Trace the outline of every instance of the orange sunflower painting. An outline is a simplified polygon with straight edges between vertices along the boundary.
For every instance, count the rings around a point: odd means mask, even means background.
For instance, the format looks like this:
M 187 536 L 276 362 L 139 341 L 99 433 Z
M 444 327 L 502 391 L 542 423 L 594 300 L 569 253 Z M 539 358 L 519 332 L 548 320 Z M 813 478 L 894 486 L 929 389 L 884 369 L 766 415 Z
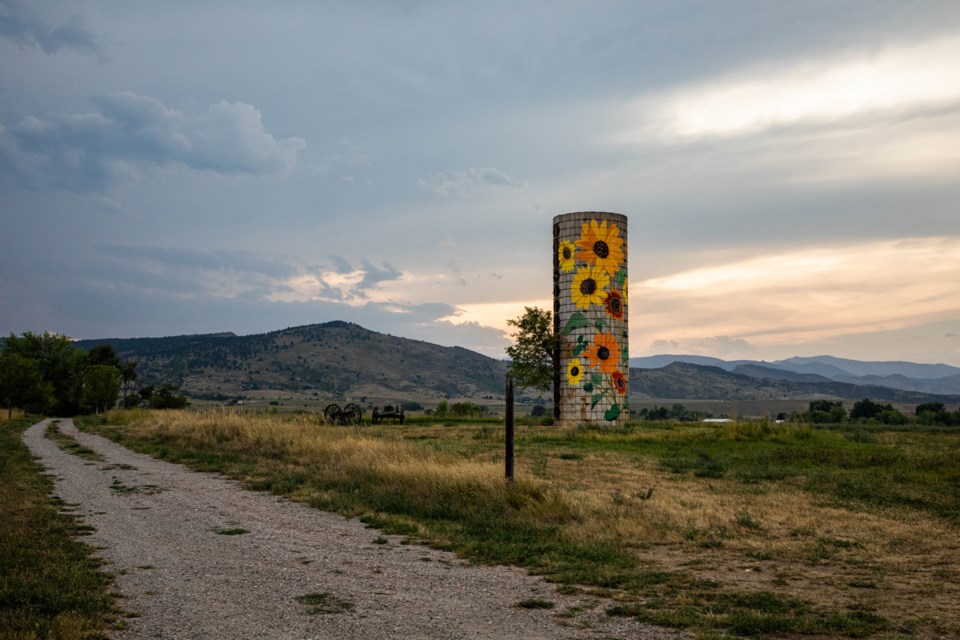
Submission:
M 617 371 L 620 359 L 620 347 L 616 339 L 613 335 L 605 333 L 596 333 L 591 344 L 586 349 L 582 355 L 587 359 L 589 367 L 598 369 L 603 374 L 612 374 Z
M 605 221 L 599 223 L 594 219 L 587 223 L 582 223 L 582 235 L 576 242 L 577 253 L 576 258 L 596 267 L 611 275 L 615 274 L 624 259 L 621 240 L 618 227 Z

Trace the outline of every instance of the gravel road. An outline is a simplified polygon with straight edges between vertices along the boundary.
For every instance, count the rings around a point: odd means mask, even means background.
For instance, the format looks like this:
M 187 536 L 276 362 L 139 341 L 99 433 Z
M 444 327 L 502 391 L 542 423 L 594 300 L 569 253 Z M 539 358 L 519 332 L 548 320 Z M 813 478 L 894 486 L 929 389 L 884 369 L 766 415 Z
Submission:
M 251 490 L 218 475 L 199 473 L 131 451 L 101 437 L 78 432 L 71 420 L 60 421 L 60 430 L 101 455 L 105 461 L 95 462 L 66 453 L 43 434 L 49 419 L 26 430 L 24 442 L 56 478 L 55 493 L 97 530 L 88 538 L 115 576 L 123 610 L 136 614 L 125 629 L 113 632 L 116 639 L 150 638 L 210 640 L 252 638 L 343 639 L 467 639 L 628 638 L 658 640 L 676 635 L 623 618 L 611 618 L 603 612 L 606 603 L 586 595 L 559 595 L 551 585 L 516 568 L 471 565 L 448 553 L 401 543 L 402 537 L 384 536 L 359 522 Z M 516 603 L 530 599 L 553 601 L 554 609 L 517 608 Z M 313 604 L 297 599 L 315 593 Z

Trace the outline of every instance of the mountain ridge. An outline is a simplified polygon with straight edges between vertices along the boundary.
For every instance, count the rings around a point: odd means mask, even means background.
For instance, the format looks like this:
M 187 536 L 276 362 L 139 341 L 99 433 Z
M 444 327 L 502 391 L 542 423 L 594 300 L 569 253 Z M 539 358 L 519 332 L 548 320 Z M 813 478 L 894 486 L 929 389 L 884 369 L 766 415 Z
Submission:
M 960 368 L 940 363 L 936 364 L 914 363 L 903 361 L 859 361 L 831 356 L 795 357 L 772 362 L 747 360 L 728 361 L 706 356 L 670 354 L 630 358 L 631 368 L 659 368 L 674 362 L 682 362 L 696 364 L 707 364 L 735 373 L 740 373 L 760 379 L 793 379 L 799 382 L 804 380 L 790 375 L 803 376 L 816 376 L 835 382 L 869 387 L 874 386 L 926 393 L 943 394 L 960 394 Z M 808 382 L 817 381 L 811 377 Z
M 137 359 L 144 384 L 173 383 L 191 398 L 228 401 L 246 397 L 272 398 L 363 399 L 384 402 L 435 402 L 445 398 L 502 399 L 508 361 L 494 359 L 461 347 L 449 347 L 375 332 L 349 322 L 333 321 L 243 336 L 227 332 L 160 337 L 80 340 L 75 343 L 86 350 L 101 344 L 111 344 L 119 357 Z M 641 400 L 664 398 L 677 399 L 742 400 L 801 399 L 824 397 L 857 400 L 867 397 L 884 402 L 960 401 L 960 375 L 925 381 L 926 389 L 901 388 L 920 384 L 897 374 L 884 378 L 866 379 L 873 384 L 865 385 L 805 371 L 814 364 L 825 367 L 836 377 L 853 376 L 829 363 L 794 362 L 795 371 L 776 363 L 741 360 L 729 362 L 704 356 L 687 356 L 697 362 L 682 362 L 682 355 L 630 359 L 645 364 L 672 360 L 664 366 L 631 368 L 630 398 Z
M 101 339 L 77 341 L 78 346 L 88 349 L 101 344 L 111 344 L 119 357 L 138 359 L 145 383 L 172 382 L 190 397 L 211 399 L 233 398 L 270 392 L 293 393 L 324 398 L 359 397 L 410 399 L 414 398 L 479 397 L 502 392 L 507 364 L 460 347 L 447 347 L 372 331 L 341 320 L 243 336 L 216 334 L 183 335 L 165 338 Z

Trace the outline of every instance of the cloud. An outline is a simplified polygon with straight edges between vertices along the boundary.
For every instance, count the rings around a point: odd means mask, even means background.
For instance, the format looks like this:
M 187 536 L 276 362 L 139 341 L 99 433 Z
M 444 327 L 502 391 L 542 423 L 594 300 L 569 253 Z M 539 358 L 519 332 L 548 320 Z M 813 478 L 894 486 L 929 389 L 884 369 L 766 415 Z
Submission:
M 57 26 L 46 25 L 35 12 L 14 0 L 0 0 L 0 36 L 9 39 L 21 47 L 37 47 L 48 54 L 56 54 L 66 50 L 72 50 L 84 54 L 94 55 L 102 61 L 107 59 L 98 37 L 88 29 L 82 16 L 74 14 L 65 22 Z
M 464 318 L 462 310 L 447 302 L 367 298 L 366 293 L 381 282 L 401 278 L 404 274 L 387 262 L 376 265 L 365 259 L 342 280 L 334 272 L 316 267 L 303 267 L 278 258 L 245 251 L 199 250 L 170 247 L 143 247 L 124 245 L 100 245 L 92 253 L 72 263 L 56 258 L 30 273 L 30 280 L 54 278 L 57 286 L 42 296 L 43 304 L 19 308 L 5 320 L 17 327 L 65 330 L 68 323 L 73 337 L 129 337 L 133 335 L 168 335 L 231 330 L 240 333 L 255 333 L 293 325 L 338 320 L 353 321 L 369 329 L 450 346 L 464 346 L 502 359 L 508 341 L 502 329 Z
M 431 191 L 445 197 L 469 198 L 494 192 L 507 190 L 522 189 L 528 186 L 525 182 L 511 176 L 498 169 L 492 168 L 470 168 L 464 171 L 452 170 L 445 170 L 427 179 L 418 180 L 419 186 L 425 190 Z
M 252 252 L 240 250 L 222 250 L 204 251 L 192 249 L 162 247 L 118 245 L 97 246 L 97 250 L 124 260 L 140 262 L 150 261 L 170 267 L 191 268 L 199 268 L 211 270 L 227 270 L 237 272 L 254 272 L 273 278 L 283 278 L 292 276 L 296 270 L 287 263 Z
M 467 281 L 463 275 L 462 271 L 455 261 L 451 260 L 447 262 L 447 266 L 453 276 L 453 280 L 456 285 L 463 287 L 467 286 Z
M 79 265 L 62 265 L 60 271 L 81 290 L 101 289 L 119 292 L 146 291 L 158 296 L 167 296 L 182 299 L 197 299 L 205 296 L 222 297 L 268 298 L 292 290 L 292 285 L 302 273 L 301 269 L 281 260 L 246 251 L 236 250 L 222 250 L 206 251 L 178 248 L 119 245 L 102 245 L 94 248 L 92 256 Z
M 370 291 L 378 288 L 381 283 L 397 281 L 404 277 L 404 273 L 386 261 L 381 261 L 381 266 L 376 266 L 367 258 L 360 258 L 360 267 L 356 268 L 346 259 L 338 255 L 331 255 L 334 265 L 332 271 L 321 268 L 313 268 L 309 276 L 304 276 L 308 279 L 317 279 L 337 291 L 336 299 L 357 304 L 367 300 Z M 317 298 L 311 292 L 311 287 L 305 288 L 298 285 L 293 288 L 297 293 L 290 297 L 281 297 L 281 299 L 306 300 Z M 299 277 L 297 282 L 302 284 L 304 277 Z
M 346 259 L 341 256 L 335 254 L 330 256 L 334 264 L 334 269 L 337 274 L 348 274 L 354 271 L 353 266 Z
M 709 356 L 726 359 L 737 359 L 750 357 L 757 352 L 757 348 L 745 339 L 726 336 L 711 336 L 700 339 L 686 340 L 666 340 L 662 339 L 651 342 L 643 352 L 653 354 L 696 355 Z
M 450 316 L 457 309 L 447 304 L 399 301 L 382 294 L 371 300 L 370 292 L 376 290 L 380 283 L 402 279 L 404 273 L 385 261 L 379 267 L 361 258 L 361 268 L 342 273 L 321 267 L 297 264 L 278 258 L 241 250 L 201 250 L 181 248 L 119 245 L 99 245 L 91 256 L 71 265 L 58 261 L 51 271 L 80 290 L 122 292 L 128 295 L 135 291 L 142 291 L 161 298 L 199 301 L 205 298 L 239 298 L 280 303 L 335 303 L 345 308 L 377 304 L 386 312 L 426 314 L 429 318 Z
M 355 286 L 355 291 L 362 292 L 375 287 L 382 282 L 398 280 L 402 278 L 403 273 L 385 261 L 381 262 L 381 267 L 376 267 L 366 259 L 362 259 L 361 263 L 362 265 L 363 276 L 359 283 Z
M 632 282 L 630 291 L 632 332 L 656 340 L 701 341 L 704 336 L 723 335 L 748 340 L 758 346 L 791 342 L 808 342 L 838 335 L 895 329 L 938 320 L 960 314 L 960 237 L 934 237 L 796 249 L 698 268 L 663 277 Z
M 953 35 L 916 44 L 884 48 L 866 55 L 815 60 L 787 65 L 755 67 L 727 77 L 638 97 L 626 107 L 624 117 L 643 124 L 627 126 L 613 137 L 618 142 L 633 142 L 751 135 L 766 130 L 801 125 L 820 125 L 847 121 L 881 113 L 898 120 L 913 113 L 945 108 L 955 109 L 960 99 L 960 76 L 956 75 L 954 62 L 960 55 L 960 37 Z
M 295 137 L 278 140 L 264 128 L 260 112 L 249 104 L 221 102 L 212 105 L 202 114 L 192 117 L 166 107 L 157 99 L 125 92 L 99 99 L 100 112 L 47 117 L 28 116 L 12 127 L 0 129 L 0 169 L 14 173 L 23 185 L 36 189 L 52 187 L 76 191 L 103 190 L 124 176 L 136 175 L 141 169 L 180 165 L 193 169 L 231 175 L 280 175 L 292 169 L 306 142 Z
M 460 346 L 502 359 L 508 342 L 503 331 L 474 322 L 453 322 L 448 319 L 458 313 L 454 306 L 440 302 L 418 303 L 364 301 L 360 304 L 347 304 L 335 300 L 275 301 L 262 296 L 186 296 L 174 291 L 138 286 L 92 286 L 69 279 L 58 292 L 49 292 L 40 298 L 43 304 L 19 308 L 6 321 L 7 328 L 13 331 L 47 329 L 65 333 L 77 338 L 157 336 L 232 331 L 242 335 L 271 331 L 285 327 L 339 320 L 353 322 L 372 330 L 448 346 Z

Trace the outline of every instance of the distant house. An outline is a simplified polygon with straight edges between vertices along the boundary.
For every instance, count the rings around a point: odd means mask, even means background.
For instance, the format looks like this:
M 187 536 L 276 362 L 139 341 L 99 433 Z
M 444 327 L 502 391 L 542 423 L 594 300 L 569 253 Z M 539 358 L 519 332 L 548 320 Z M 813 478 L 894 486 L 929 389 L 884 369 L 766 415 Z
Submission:
M 731 423 L 735 421 L 729 418 L 709 418 L 701 420 L 704 423 Z

